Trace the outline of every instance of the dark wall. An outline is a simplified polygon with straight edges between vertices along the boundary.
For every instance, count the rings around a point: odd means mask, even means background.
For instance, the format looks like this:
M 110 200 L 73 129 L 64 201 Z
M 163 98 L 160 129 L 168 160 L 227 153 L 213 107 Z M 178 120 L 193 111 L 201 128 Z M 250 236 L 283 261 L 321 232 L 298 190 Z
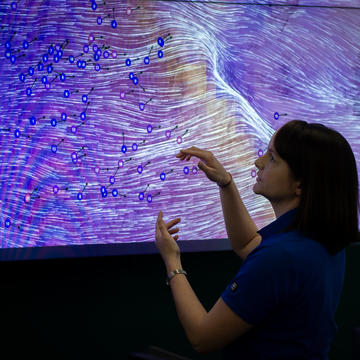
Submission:
M 55 359 L 126 359 L 128 353 L 142 351 L 150 345 L 155 345 L 194 359 L 221 359 L 220 354 L 197 355 L 191 348 L 177 318 L 170 291 L 164 281 L 165 269 L 159 255 L 126 256 L 13 262 L 0 264 L 2 279 L 0 308 L 2 329 L 1 346 L 3 352 L 10 351 L 15 359 L 20 356 Z M 183 266 L 188 272 L 190 282 L 205 307 L 209 309 L 218 298 L 241 264 L 241 260 L 231 252 L 187 253 L 182 255 Z M 360 326 L 360 293 L 357 280 L 360 273 L 360 246 L 353 246 L 347 250 L 347 267 L 343 295 L 336 316 L 339 330 L 333 343 L 330 359 L 351 360 L 351 326 Z

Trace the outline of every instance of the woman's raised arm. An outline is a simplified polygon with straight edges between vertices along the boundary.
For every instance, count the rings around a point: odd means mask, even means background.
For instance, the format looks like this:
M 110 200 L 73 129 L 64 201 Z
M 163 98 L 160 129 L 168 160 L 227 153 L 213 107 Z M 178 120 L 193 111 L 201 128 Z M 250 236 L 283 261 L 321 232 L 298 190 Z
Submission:
M 259 236 L 257 233 L 257 227 L 250 216 L 243 202 L 236 186 L 230 175 L 210 151 L 203 150 L 194 146 L 187 149 L 182 150 L 175 156 L 183 160 L 190 160 L 193 155 L 200 159 L 198 166 L 206 175 L 210 180 L 222 185 L 231 183 L 224 187 L 219 187 L 220 191 L 220 195 L 224 218 L 227 232 L 230 243 L 234 251 L 241 257 L 241 251 L 254 239 Z

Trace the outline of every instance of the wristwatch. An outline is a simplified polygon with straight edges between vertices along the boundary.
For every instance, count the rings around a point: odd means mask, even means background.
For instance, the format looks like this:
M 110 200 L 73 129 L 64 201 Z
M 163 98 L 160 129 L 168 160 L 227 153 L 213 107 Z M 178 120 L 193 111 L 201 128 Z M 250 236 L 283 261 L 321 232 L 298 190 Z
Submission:
M 175 270 L 169 273 L 166 279 L 166 285 L 170 286 L 169 285 L 169 283 L 172 278 L 176 275 L 178 274 L 182 274 L 187 275 L 187 272 L 182 269 L 175 269 Z

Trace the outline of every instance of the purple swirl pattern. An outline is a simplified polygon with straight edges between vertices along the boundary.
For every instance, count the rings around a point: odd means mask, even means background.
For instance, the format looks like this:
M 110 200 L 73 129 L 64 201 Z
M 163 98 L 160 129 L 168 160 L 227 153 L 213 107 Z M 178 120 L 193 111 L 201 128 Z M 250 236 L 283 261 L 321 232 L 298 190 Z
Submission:
M 360 13 L 358 1 L 305 1 L 272 2 L 288 6 L 265 6 L 269 3 L 259 2 L 256 6 L 237 3 L 140 1 L 21 0 L 1 2 L 0 7 L 0 155 L 0 239 L 2 248 L 32 247 L 153 241 L 157 214 L 162 209 L 166 220 L 181 216 L 180 240 L 227 238 L 217 187 L 197 167 L 197 158 L 183 164 L 175 156 L 180 149 L 195 146 L 212 151 L 232 174 L 244 202 L 257 225 L 261 227 L 275 219 L 270 204 L 251 190 L 255 182 L 255 160 L 264 152 L 274 131 L 292 118 L 320 122 L 341 132 L 349 140 L 358 162 L 360 149 L 359 103 L 360 63 Z

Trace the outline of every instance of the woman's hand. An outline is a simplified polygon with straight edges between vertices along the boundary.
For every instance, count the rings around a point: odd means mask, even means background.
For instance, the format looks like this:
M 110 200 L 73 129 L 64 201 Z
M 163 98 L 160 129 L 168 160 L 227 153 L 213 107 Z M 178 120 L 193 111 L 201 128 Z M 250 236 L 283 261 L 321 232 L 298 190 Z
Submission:
M 203 160 L 198 163 L 198 167 L 203 171 L 210 180 L 215 182 L 219 184 L 226 184 L 231 180 L 231 176 L 220 163 L 210 151 L 203 150 L 193 146 L 191 147 L 180 151 L 176 156 L 178 158 L 189 161 L 193 155 Z
M 167 223 L 164 222 L 163 217 L 162 211 L 160 211 L 157 218 L 156 227 L 156 246 L 160 253 L 164 261 L 167 268 L 172 270 L 168 270 L 168 272 L 180 267 L 180 250 L 178 245 L 175 241 L 178 239 L 178 235 L 172 236 L 174 234 L 178 232 L 179 228 L 172 229 L 172 227 L 179 223 L 182 220 L 179 218 L 175 219 Z

